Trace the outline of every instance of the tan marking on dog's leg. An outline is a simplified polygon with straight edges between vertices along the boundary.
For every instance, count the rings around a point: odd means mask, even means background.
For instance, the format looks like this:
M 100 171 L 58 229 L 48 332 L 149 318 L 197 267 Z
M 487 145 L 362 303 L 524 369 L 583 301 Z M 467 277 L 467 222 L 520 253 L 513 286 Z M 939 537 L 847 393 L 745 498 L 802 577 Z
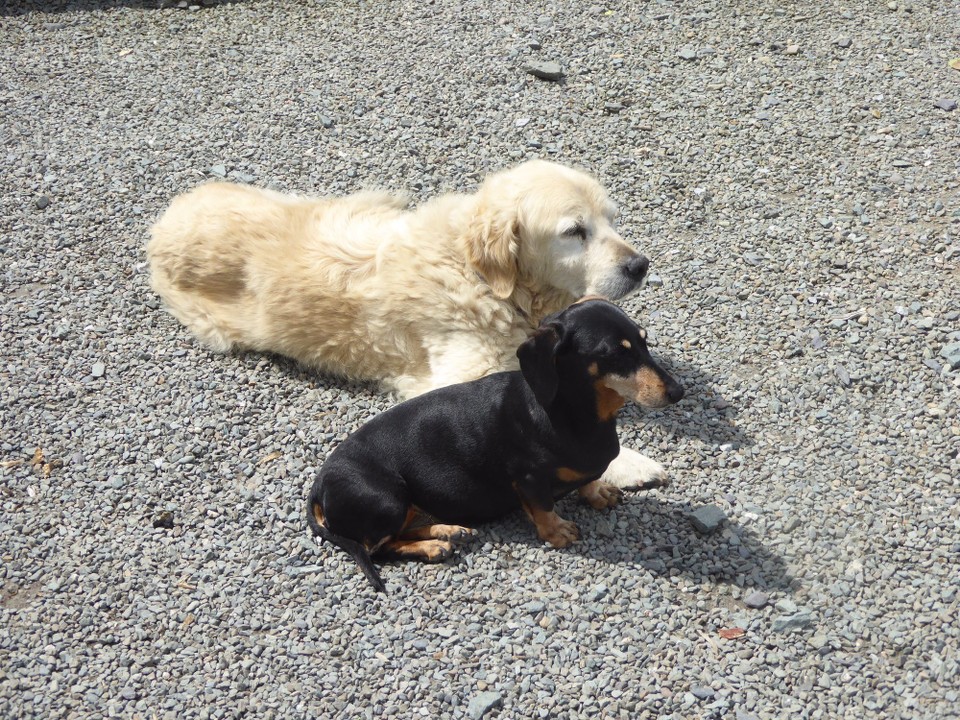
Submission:
M 433 524 L 402 531 L 398 539 L 403 540 L 422 540 L 435 539 L 458 543 L 467 541 L 476 535 L 476 531 L 470 528 L 457 525 Z
M 524 508 L 534 523 L 539 537 L 557 548 L 566 547 L 579 539 L 579 530 L 573 522 L 562 519 L 553 510 L 545 511 L 526 506 Z
M 453 548 L 451 542 L 433 539 L 427 540 L 411 540 L 395 539 L 387 542 L 381 547 L 381 551 L 385 554 L 404 559 L 414 559 L 426 562 L 440 562 L 448 558 L 452 553 Z
M 579 488 L 578 492 L 581 497 L 595 509 L 604 509 L 612 507 L 618 504 L 622 498 L 622 493 L 619 488 L 607 483 L 598 480 L 587 484 Z
M 312 508 L 313 514 L 316 521 L 321 527 L 326 527 L 325 520 L 325 516 L 321 507 L 318 503 L 314 502 Z

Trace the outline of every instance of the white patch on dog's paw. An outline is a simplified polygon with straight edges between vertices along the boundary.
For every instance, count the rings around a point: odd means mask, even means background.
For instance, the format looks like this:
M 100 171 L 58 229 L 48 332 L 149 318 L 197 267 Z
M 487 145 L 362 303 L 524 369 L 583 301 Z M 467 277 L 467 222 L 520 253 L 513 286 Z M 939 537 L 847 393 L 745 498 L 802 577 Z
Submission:
M 622 489 L 635 490 L 669 486 L 669 481 L 665 468 L 659 463 L 635 451 L 628 448 L 621 447 L 618 455 L 609 465 L 601 480 Z

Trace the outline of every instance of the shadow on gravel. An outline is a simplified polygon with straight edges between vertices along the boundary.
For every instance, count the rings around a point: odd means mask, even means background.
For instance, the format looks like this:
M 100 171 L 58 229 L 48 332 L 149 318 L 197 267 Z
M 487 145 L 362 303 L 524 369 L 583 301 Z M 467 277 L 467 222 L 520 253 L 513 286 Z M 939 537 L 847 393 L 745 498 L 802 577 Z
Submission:
M 717 388 L 717 378 L 694 364 L 658 357 L 658 362 L 682 384 L 685 390 L 685 397 L 676 405 L 657 411 L 644 410 L 633 404 L 627 405 L 620 413 L 620 428 L 641 428 L 644 424 L 657 423 L 675 435 L 699 439 L 705 444 L 714 445 L 730 444 L 736 447 L 751 446 L 754 440 L 735 423 L 740 411 L 724 398 Z
M 719 532 L 706 536 L 695 531 L 687 516 L 692 509 L 689 504 L 669 501 L 647 494 L 629 494 L 615 512 L 618 521 L 627 520 L 626 532 L 602 532 L 600 528 L 609 523 L 605 513 L 598 513 L 572 499 L 565 499 L 558 508 L 560 515 L 577 523 L 581 531 L 581 541 L 560 552 L 575 553 L 600 563 L 639 566 L 658 577 L 670 577 L 678 572 L 694 584 L 709 582 L 766 590 L 791 591 L 797 589 L 797 582 L 788 571 L 785 560 L 764 545 L 755 532 L 729 520 Z M 524 518 L 515 517 L 480 527 L 480 541 L 538 547 L 544 546 Z M 474 548 L 469 545 L 458 549 L 459 554 L 475 552 Z
M 19 16 L 33 13 L 46 14 L 101 11 L 119 8 L 155 10 L 177 8 L 178 0 L 0 0 L 0 16 Z M 245 0 L 189 0 L 188 6 L 197 6 L 203 9 L 219 5 L 240 4 Z

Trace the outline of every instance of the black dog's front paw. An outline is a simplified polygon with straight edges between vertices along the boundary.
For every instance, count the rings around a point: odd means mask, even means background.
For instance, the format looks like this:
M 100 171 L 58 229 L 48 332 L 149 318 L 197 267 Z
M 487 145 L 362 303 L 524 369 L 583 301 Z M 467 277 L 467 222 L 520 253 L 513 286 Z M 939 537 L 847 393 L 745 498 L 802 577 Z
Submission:
M 582 487 L 578 491 L 581 497 L 595 509 L 605 509 L 613 507 L 621 502 L 623 495 L 622 491 L 618 488 L 610 484 L 600 481 L 595 481 Z

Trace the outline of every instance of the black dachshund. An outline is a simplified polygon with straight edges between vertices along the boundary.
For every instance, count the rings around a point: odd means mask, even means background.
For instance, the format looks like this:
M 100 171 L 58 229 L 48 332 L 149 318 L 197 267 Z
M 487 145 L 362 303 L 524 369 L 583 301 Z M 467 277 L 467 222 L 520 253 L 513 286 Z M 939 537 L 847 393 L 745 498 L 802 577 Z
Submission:
M 383 412 L 342 443 L 330 456 L 318 474 L 309 496 L 308 521 L 314 533 L 351 553 L 377 591 L 386 590 L 370 556 L 438 561 L 449 558 L 453 544 L 475 534 L 468 526 L 496 519 L 522 507 L 535 525 L 540 538 L 561 549 L 578 539 L 578 528 L 554 512 L 555 500 L 575 490 L 595 509 L 611 507 L 621 499 L 620 490 L 598 480 L 619 451 L 615 416 L 627 399 L 655 409 L 681 400 L 684 389 L 649 356 L 644 331 L 611 302 L 589 298 L 544 319 L 536 333 L 517 349 L 521 371 L 496 373 L 478 380 L 434 390 Z

